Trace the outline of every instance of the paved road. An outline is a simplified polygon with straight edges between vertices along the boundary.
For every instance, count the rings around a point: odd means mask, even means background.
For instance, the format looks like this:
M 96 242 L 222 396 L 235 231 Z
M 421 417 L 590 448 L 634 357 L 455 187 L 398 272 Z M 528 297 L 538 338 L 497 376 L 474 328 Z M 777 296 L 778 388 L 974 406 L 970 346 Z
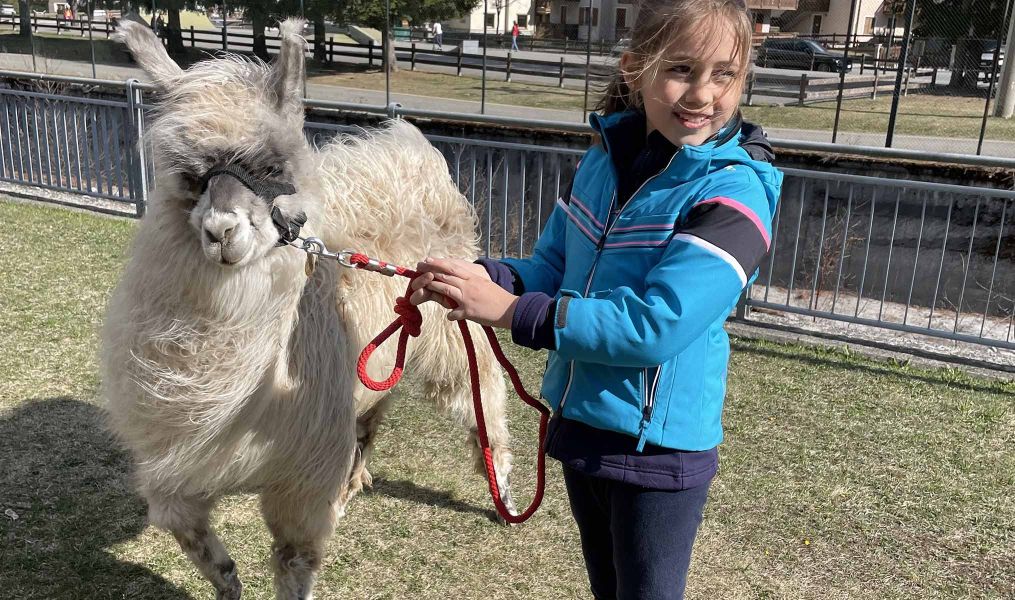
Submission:
M 896 135 L 893 146 L 898 148 L 955 153 L 976 153 L 976 139 L 940 138 L 928 136 Z M 385 103 L 385 92 L 311 83 L 307 87 L 308 98 L 358 103 L 379 106 Z M 421 96 L 394 92 L 391 96 L 392 101 L 401 103 L 405 107 L 429 110 L 479 114 L 480 102 Z M 521 106 L 487 103 L 485 114 L 565 122 L 582 122 L 581 111 L 538 109 Z M 93 76 L 90 63 L 48 59 L 38 63 L 39 67 L 51 73 L 89 77 Z M 771 128 L 768 132 L 773 139 L 801 140 L 831 142 L 831 132 L 802 129 Z M 148 79 L 141 69 L 118 66 L 98 65 L 96 69 L 98 78 L 122 81 L 131 78 Z M 884 147 L 885 133 L 863 133 L 841 132 L 837 140 L 838 144 Z M 0 69 L 32 71 L 31 56 L 0 54 Z M 1015 142 L 986 140 L 982 154 L 1015 158 Z

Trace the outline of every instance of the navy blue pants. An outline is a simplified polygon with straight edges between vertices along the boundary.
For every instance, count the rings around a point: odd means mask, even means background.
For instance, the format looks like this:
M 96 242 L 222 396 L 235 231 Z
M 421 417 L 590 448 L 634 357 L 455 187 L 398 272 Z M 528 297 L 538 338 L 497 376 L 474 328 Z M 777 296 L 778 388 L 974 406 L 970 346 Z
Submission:
M 679 600 L 683 598 L 693 542 L 700 524 L 710 482 L 693 488 L 679 491 L 662 491 L 591 476 L 564 465 L 564 476 L 573 515 L 579 528 L 583 553 L 593 595 L 598 600 Z

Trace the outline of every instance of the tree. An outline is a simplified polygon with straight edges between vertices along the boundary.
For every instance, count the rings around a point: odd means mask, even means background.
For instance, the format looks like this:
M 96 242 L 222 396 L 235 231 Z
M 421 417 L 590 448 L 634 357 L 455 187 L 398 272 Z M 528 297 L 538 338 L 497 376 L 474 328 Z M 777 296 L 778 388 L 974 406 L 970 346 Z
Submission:
M 914 36 L 933 38 L 942 38 L 949 41 L 956 46 L 954 66 L 949 86 L 975 90 L 984 39 L 995 39 L 998 35 L 1000 27 L 1004 27 L 1003 18 L 1005 7 L 1002 0 L 943 0 L 939 2 L 932 0 L 917 0 L 917 25 L 914 30 Z
M 32 35 L 30 11 L 30 8 L 28 0 L 19 0 L 19 11 L 20 35 L 23 36 L 28 37 Z
M 334 16 L 342 22 L 355 23 L 379 29 L 389 40 L 394 38 L 391 29 L 394 22 L 399 22 L 404 19 L 414 24 L 457 18 L 469 13 L 480 4 L 481 0 L 390 0 L 390 11 L 391 23 L 385 23 L 385 2 L 381 0 L 350 0 L 335 7 Z M 385 58 L 386 68 L 393 71 L 396 67 L 394 43 L 387 44 L 388 54 Z

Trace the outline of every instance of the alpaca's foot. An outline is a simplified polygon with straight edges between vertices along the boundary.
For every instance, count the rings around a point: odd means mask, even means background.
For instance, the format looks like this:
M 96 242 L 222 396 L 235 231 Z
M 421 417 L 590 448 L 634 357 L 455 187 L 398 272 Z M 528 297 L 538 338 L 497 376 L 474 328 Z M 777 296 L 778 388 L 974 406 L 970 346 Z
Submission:
M 239 579 L 236 575 L 234 567 L 232 574 L 232 577 L 230 587 L 216 590 L 216 600 L 241 600 L 242 592 L 242 585 Z
M 517 516 L 519 512 L 514 502 L 510 485 L 510 480 L 509 476 L 503 476 L 498 475 L 497 480 L 498 489 L 503 503 L 510 515 Z M 498 522 L 503 525 L 511 525 L 498 511 L 497 518 Z

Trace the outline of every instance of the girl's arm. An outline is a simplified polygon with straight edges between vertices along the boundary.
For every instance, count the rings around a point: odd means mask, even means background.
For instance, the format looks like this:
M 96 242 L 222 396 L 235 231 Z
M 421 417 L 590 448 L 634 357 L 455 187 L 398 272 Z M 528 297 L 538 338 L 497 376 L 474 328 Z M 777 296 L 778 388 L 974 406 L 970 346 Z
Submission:
M 663 363 L 681 352 L 719 318 L 730 312 L 769 248 L 772 212 L 761 183 L 753 172 L 739 167 L 742 175 L 710 191 L 707 197 L 692 208 L 686 220 L 681 223 L 660 261 L 647 275 L 645 293 L 637 295 L 628 287 L 618 288 L 601 297 L 584 298 L 572 291 L 565 291 L 557 304 L 554 325 L 556 351 L 562 359 L 625 366 L 649 367 Z

